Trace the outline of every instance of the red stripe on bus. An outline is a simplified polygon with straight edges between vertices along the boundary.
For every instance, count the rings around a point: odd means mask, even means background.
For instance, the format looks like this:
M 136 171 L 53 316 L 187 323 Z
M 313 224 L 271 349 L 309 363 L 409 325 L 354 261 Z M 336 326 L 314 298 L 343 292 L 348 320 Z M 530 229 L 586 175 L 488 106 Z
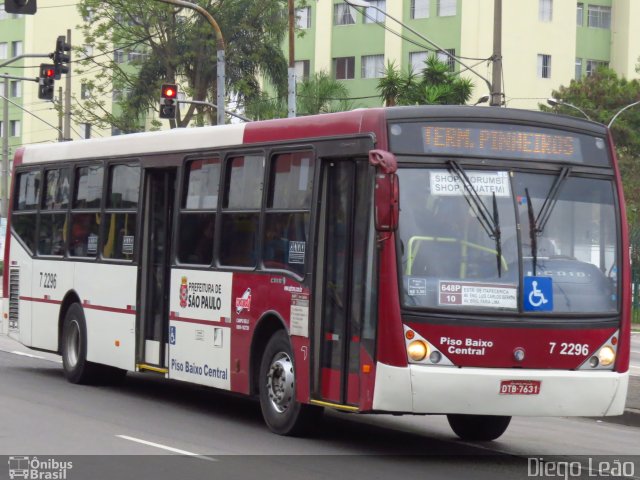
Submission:
M 63 303 L 59 300 L 53 300 L 47 297 L 43 298 L 29 297 L 23 296 L 19 296 L 19 299 L 24 301 L 28 301 L 40 303 L 59 304 Z
M 214 320 L 204 320 L 186 317 L 181 317 L 176 315 L 175 312 L 171 312 L 170 317 L 170 321 L 176 321 L 180 322 L 197 324 L 208 325 L 220 325 L 221 320 L 216 321 Z

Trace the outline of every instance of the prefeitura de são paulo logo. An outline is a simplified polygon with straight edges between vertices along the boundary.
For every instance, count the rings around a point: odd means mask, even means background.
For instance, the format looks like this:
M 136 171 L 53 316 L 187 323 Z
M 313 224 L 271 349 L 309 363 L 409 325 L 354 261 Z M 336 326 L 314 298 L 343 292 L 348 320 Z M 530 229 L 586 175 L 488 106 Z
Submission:
M 187 308 L 188 286 L 187 278 L 188 277 L 184 276 L 181 278 L 180 295 L 180 307 L 182 308 Z

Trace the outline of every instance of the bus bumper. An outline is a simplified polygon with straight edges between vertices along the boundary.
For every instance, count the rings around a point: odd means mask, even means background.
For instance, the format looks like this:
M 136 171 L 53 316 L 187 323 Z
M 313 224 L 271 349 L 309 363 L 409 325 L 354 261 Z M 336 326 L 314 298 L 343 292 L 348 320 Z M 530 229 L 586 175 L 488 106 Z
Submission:
M 624 411 L 629 378 L 627 373 L 603 371 L 590 372 L 551 370 L 525 370 L 474 368 L 456 368 L 413 365 L 406 367 L 396 367 L 378 363 L 376 369 L 376 377 L 373 402 L 373 410 L 378 411 L 424 414 L 447 414 L 452 413 L 486 415 L 527 416 L 606 416 L 621 415 Z M 541 382 L 539 395 L 500 395 L 500 386 L 502 380 L 536 380 Z

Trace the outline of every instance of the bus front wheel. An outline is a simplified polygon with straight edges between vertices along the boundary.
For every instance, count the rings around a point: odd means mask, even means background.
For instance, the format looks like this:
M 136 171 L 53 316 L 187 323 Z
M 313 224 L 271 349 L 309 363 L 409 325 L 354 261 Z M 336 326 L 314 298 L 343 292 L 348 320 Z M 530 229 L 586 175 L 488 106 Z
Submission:
M 449 424 L 457 436 L 466 441 L 491 441 L 496 439 L 502 435 L 506 430 L 511 420 L 510 416 L 471 415 L 460 414 L 449 414 L 447 417 Z
M 299 403 L 295 396 L 295 372 L 292 352 L 288 336 L 285 331 L 281 330 L 272 336 L 267 344 L 262 357 L 259 374 L 259 394 L 262 413 L 265 421 L 270 430 L 281 435 L 300 435 L 308 432 L 322 413 L 322 408 Z

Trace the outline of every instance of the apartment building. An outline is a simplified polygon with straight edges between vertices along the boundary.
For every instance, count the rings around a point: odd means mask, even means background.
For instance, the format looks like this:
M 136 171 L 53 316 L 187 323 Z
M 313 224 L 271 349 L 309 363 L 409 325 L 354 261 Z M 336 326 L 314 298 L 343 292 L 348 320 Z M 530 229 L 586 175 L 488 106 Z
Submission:
M 305 33 L 296 40 L 296 69 L 299 77 L 322 70 L 329 71 L 348 86 L 355 103 L 360 106 L 380 105 L 375 86 L 388 60 L 405 69 L 411 64 L 418 71 L 427 55 L 434 52 L 450 63 L 450 68 L 472 79 L 475 85 L 473 101 L 489 93 L 486 83 L 481 77 L 491 80 L 492 66 L 488 60 L 493 54 L 494 14 L 494 0 L 369 0 L 370 8 L 352 8 L 341 0 L 312 0 L 298 10 L 298 27 Z M 503 90 L 507 107 L 535 109 L 559 86 L 592 73 L 601 64 L 608 65 L 626 78 L 635 78 L 639 76 L 635 69 L 640 53 L 640 0 L 503 0 L 502 28 Z M 479 75 L 474 75 L 442 53 L 439 49 L 455 54 Z M 415 30 L 439 48 L 410 32 L 409 28 Z

